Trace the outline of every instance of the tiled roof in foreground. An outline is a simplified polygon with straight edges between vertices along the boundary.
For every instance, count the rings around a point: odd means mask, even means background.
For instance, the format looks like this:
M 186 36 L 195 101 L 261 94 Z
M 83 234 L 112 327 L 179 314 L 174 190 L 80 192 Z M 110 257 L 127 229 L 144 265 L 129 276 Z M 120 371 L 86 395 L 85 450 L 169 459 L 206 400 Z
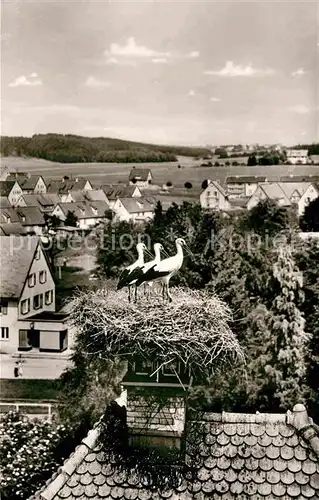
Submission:
M 262 500 L 319 499 L 319 444 L 318 429 L 308 417 L 304 405 L 296 405 L 293 411 L 286 414 L 244 414 L 228 413 L 216 414 L 208 413 L 202 414 L 199 421 L 191 421 L 190 425 L 202 430 L 201 439 L 196 443 L 187 447 L 186 462 L 196 463 L 195 471 L 190 477 L 186 472 L 176 489 L 150 489 L 143 479 L 138 476 L 135 470 L 126 471 L 120 470 L 106 458 L 98 443 L 99 427 L 93 429 L 55 475 L 34 498 L 38 500 L 73 499 L 128 499 L 147 500 L 151 499 L 194 500 L 218 499 L 223 500 Z

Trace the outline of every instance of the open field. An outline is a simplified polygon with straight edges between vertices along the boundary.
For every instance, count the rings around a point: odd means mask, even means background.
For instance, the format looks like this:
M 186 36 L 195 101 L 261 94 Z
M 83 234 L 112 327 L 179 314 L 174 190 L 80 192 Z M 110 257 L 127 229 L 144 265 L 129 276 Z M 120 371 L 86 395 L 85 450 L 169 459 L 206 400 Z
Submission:
M 180 158 L 178 162 L 137 164 L 131 163 L 83 163 L 61 164 L 37 159 L 9 157 L 1 158 L 1 167 L 7 166 L 10 170 L 27 171 L 33 174 L 40 174 L 48 178 L 60 178 L 64 175 L 73 176 L 86 176 L 97 186 L 107 183 L 127 182 L 130 170 L 134 165 L 139 168 L 151 168 L 153 175 L 154 183 L 160 185 L 170 181 L 177 187 L 182 187 L 186 181 L 191 182 L 194 188 L 199 188 L 204 179 L 218 180 L 223 185 L 227 176 L 244 175 L 265 175 L 271 181 L 277 180 L 284 175 L 319 175 L 319 165 L 297 165 L 299 166 L 287 165 L 259 166 L 252 167 L 244 166 L 200 167 L 201 161 L 196 161 L 189 158 Z M 181 168 L 177 168 L 180 163 Z

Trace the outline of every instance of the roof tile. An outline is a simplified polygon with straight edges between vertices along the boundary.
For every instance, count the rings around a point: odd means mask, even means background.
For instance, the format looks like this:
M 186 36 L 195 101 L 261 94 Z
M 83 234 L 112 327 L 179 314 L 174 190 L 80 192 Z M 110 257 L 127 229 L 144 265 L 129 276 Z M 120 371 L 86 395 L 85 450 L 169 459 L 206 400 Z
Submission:
M 319 489 L 317 467 L 318 460 L 311 448 L 298 433 L 302 431 L 305 408 L 296 407 L 286 423 L 286 415 L 248 415 L 224 413 L 221 415 L 211 414 L 196 422 L 196 429 L 200 428 L 205 432 L 201 442 L 192 442 L 187 448 L 187 464 L 195 468 L 181 476 L 178 488 L 158 490 L 149 486 L 146 476 L 138 476 L 136 472 L 119 470 L 116 465 L 117 459 L 115 455 L 107 459 L 104 453 L 96 447 L 98 428 L 86 440 L 86 444 L 79 447 L 71 459 L 73 466 L 68 468 L 66 463 L 62 469 L 64 475 L 58 482 L 61 490 L 56 494 L 61 498 L 97 498 L 136 500 L 158 500 L 166 498 L 173 500 L 204 500 L 208 499 L 231 500 L 284 500 L 312 498 L 318 498 Z M 305 421 L 308 426 L 313 424 L 306 417 Z M 65 470 L 69 470 L 71 476 L 68 480 Z M 295 411 L 298 412 L 298 420 L 294 421 Z M 79 462 L 76 457 L 79 453 L 83 455 Z

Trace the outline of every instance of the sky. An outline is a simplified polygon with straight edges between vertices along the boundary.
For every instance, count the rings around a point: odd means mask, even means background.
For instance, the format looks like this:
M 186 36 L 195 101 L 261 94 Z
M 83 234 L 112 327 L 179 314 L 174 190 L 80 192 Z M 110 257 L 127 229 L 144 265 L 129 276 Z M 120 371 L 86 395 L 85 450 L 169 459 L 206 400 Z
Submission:
M 11 0 L 1 2 L 1 134 L 30 136 L 41 133 L 68 133 L 89 136 L 113 137 L 162 144 L 199 145 L 270 143 L 307 143 L 319 140 L 319 2 L 276 2 L 142 1 Z

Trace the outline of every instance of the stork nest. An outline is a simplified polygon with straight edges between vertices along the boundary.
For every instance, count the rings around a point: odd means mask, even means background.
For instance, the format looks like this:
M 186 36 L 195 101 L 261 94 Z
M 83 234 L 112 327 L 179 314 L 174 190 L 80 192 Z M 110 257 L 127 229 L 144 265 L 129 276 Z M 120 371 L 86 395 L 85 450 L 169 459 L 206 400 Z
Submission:
M 163 303 L 161 297 L 157 296 L 139 298 L 137 303 L 128 303 L 126 290 L 117 292 L 104 289 L 79 295 L 72 302 L 70 320 L 77 330 L 77 342 L 88 356 L 98 356 L 108 359 L 133 359 L 135 355 L 148 360 L 156 360 L 163 365 L 172 361 L 179 361 L 190 370 L 191 374 L 209 376 L 216 365 L 228 361 L 234 362 L 243 359 L 243 354 L 237 339 L 229 327 L 232 317 L 231 312 L 227 305 L 214 295 L 206 291 L 198 291 L 175 288 L 172 293 L 174 299 L 172 303 Z

